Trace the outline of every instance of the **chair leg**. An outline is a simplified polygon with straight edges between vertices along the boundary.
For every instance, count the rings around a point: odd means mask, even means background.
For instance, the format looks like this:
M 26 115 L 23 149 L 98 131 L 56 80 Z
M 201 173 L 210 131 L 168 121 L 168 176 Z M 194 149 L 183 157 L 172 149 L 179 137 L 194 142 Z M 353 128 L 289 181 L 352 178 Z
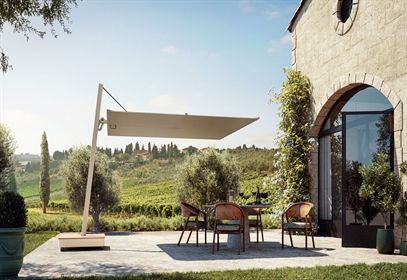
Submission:
M 239 234 L 238 243 L 238 255 L 240 255 L 240 251 L 241 243 L 242 240 L 241 239 L 242 234 Z M 244 240 L 243 241 L 244 243 Z
M 264 242 L 264 240 L 263 227 L 261 223 L 261 232 L 262 238 L 262 242 Z
M 258 224 L 256 228 L 257 236 L 257 243 L 259 243 L 259 229 Z
M 199 229 L 197 225 L 196 227 L 196 245 L 198 248 L 198 233 Z
M 290 230 L 289 231 L 288 230 L 289 234 L 291 245 L 293 248 L 292 234 Z
M 311 234 L 312 238 L 313 248 L 315 248 L 314 235 L 313 230 L 311 230 Z
M 214 229 L 213 237 L 212 250 L 212 254 L 214 254 L 215 240 L 216 230 Z M 216 229 L 216 224 L 215 227 Z
M 192 233 L 192 229 L 191 229 L 186 243 L 187 245 L 189 241 Z
M 243 239 L 243 252 L 245 252 L 245 244 L 246 246 L 245 241 L 245 235 L 244 237 L 245 232 L 242 233 Z M 249 233 L 248 232 L 248 234 L 249 234 Z
M 305 248 L 307 251 L 307 245 L 308 237 L 308 233 L 309 232 L 305 231 Z
M 282 249 L 284 249 L 284 229 L 282 229 Z
M 185 230 L 185 226 L 184 228 L 179 239 L 177 247 L 178 246 L 179 246 Z

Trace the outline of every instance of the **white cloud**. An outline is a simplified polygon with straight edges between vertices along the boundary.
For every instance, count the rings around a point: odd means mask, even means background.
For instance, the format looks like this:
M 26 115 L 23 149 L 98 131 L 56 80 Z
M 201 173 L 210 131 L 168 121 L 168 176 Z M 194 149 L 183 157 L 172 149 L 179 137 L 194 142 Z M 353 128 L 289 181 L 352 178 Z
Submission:
M 270 43 L 272 47 L 268 48 L 268 52 L 272 53 L 273 52 L 277 52 L 284 48 L 286 46 L 291 44 L 291 34 L 289 34 L 282 37 L 278 40 L 275 40 Z
M 188 105 L 187 99 L 182 96 L 173 97 L 168 95 L 162 95 L 153 99 L 149 102 L 152 106 L 153 105 L 161 107 L 167 107 L 174 108 L 181 111 L 185 113 L 185 109 L 187 109 Z
M 161 50 L 165 53 L 170 54 L 174 54 L 178 52 L 178 49 L 176 48 L 172 45 L 168 46 L 162 49 L 164 50 Z
M 280 14 L 276 11 L 269 11 L 265 12 L 265 13 L 269 19 L 277 18 L 279 15 Z
M 252 7 L 249 3 L 249 0 L 241 0 L 239 3 L 239 7 L 244 11 L 250 12 L 251 10 L 252 12 Z

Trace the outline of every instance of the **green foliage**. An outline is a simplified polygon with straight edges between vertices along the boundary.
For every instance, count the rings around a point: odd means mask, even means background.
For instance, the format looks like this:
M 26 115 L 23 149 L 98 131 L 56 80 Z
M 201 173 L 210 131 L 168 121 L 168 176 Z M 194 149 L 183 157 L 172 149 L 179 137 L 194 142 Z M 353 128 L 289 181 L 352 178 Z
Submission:
M 54 0 L 50 1 L 34 0 L 27 0 L 23 1 L 0 1 L 0 32 L 2 32 L 5 23 L 9 23 L 11 26 L 14 32 L 21 33 L 28 39 L 28 34 L 33 33 L 42 38 L 47 33 L 37 29 L 30 24 L 33 17 L 40 17 L 44 26 L 48 25 L 51 26 L 51 33 L 55 38 L 57 35 L 54 26 L 55 23 L 59 23 L 65 33 L 69 34 L 70 32 L 66 26 L 66 22 L 69 22 L 70 3 L 76 6 L 76 0 Z M 1 52 L 0 64 L 2 72 L 5 73 L 9 68 L 12 69 L 12 65 L 9 65 L 8 58 L 4 53 L 0 46 Z
M 39 196 L 39 192 L 38 188 L 40 180 L 40 175 L 38 170 L 37 172 L 31 173 L 24 173 L 23 175 L 19 175 L 16 177 L 18 188 L 18 192 L 25 198 L 36 196 Z M 60 176 L 51 176 L 50 179 L 50 193 L 61 190 L 63 189 L 62 181 L 62 177 Z
M 237 149 L 234 150 L 230 149 L 228 150 L 232 155 L 236 157 L 239 165 L 243 173 L 244 172 L 249 172 L 253 171 L 259 173 L 273 173 L 277 171 L 277 169 L 275 166 L 275 155 L 279 149 L 255 149 L 245 149 L 241 150 Z
M 400 215 L 396 221 L 395 220 L 395 224 L 399 226 L 403 226 L 407 225 L 407 192 L 404 192 L 401 196 L 400 198 L 398 210 Z M 407 172 L 407 161 L 403 161 L 399 166 L 401 174 L 406 176 Z
M 140 161 L 115 163 L 117 167 L 116 173 L 120 176 L 120 180 L 122 184 L 121 201 L 116 207 L 111 208 L 108 212 L 112 214 L 129 215 L 153 217 L 175 217 L 180 214 L 179 202 L 176 198 L 175 191 L 175 185 L 172 179 L 176 169 L 176 165 L 184 159 L 172 160 L 174 161 L 164 160 Z M 39 171 L 31 173 L 25 173 L 17 177 L 19 187 L 18 188 L 19 193 L 24 197 L 27 207 L 32 208 L 41 208 L 41 203 L 38 195 Z M 60 211 L 67 213 L 74 211 L 71 207 L 67 196 L 63 190 L 62 181 L 62 176 L 58 175 L 52 175 L 50 179 L 51 181 L 51 191 L 48 209 Z M 261 174 L 255 172 L 244 174 L 240 184 L 240 191 L 245 193 L 241 203 L 245 203 L 253 201 L 252 191 L 263 185 L 263 181 L 266 176 L 263 170 Z M 255 161 L 257 156 L 266 161 L 270 157 L 274 150 L 260 149 L 253 150 L 227 150 L 236 157 L 240 167 L 242 160 Z M 262 211 L 264 212 L 263 225 L 268 218 L 269 209 Z M 50 173 L 58 174 L 58 168 L 50 169 Z M 267 226 L 276 227 L 274 222 L 270 222 Z M 262 191 L 269 191 L 268 189 L 262 187 Z M 237 197 L 239 202 L 241 197 Z M 108 164 L 111 166 L 112 162 Z
M 392 171 L 386 154 L 382 152 L 378 152 L 374 154 L 374 161 L 368 166 L 363 166 L 359 168 L 359 171 L 363 177 L 363 181 L 359 191 L 360 198 L 363 200 L 370 200 L 372 206 L 378 209 L 378 210 L 385 220 L 384 227 L 386 230 L 388 216 L 396 210 L 399 204 L 399 200 L 402 187 L 400 178 Z
M 0 192 L 0 228 L 13 228 L 26 227 L 27 223 L 27 211 L 23 197 L 17 193 L 9 191 Z
M 119 206 L 112 210 L 112 212 L 121 212 L 138 215 L 144 215 L 152 217 L 156 216 L 165 217 L 170 217 L 178 215 L 180 213 L 180 209 L 175 197 L 175 189 L 173 181 L 169 180 L 153 184 L 138 185 L 134 179 L 129 179 L 122 182 L 122 200 Z
M 94 225 L 93 232 L 97 232 L 100 231 L 98 223 L 98 219 L 100 212 L 109 210 L 120 202 L 121 187 L 120 183 L 110 169 L 108 165 L 109 161 L 108 157 L 104 154 L 97 152 L 95 157 L 93 178 L 92 183 L 92 190 L 90 200 L 90 211 L 95 222 Z M 63 178 L 65 190 L 72 207 L 72 209 L 82 211 L 85 203 L 86 190 L 90 157 L 90 150 L 84 146 L 74 148 L 68 159 L 61 167 L 61 174 Z
M 100 227 L 103 232 L 120 231 L 155 231 L 180 230 L 182 222 L 182 216 L 178 215 L 173 217 L 163 219 L 159 217 L 139 216 L 130 217 L 126 216 L 101 215 L 100 220 Z M 35 212 L 30 211 L 28 215 L 28 223 L 27 228 L 28 232 L 52 231 L 67 232 L 76 232 L 81 228 L 82 220 L 81 215 L 77 214 L 54 214 L 52 215 Z M 87 226 L 87 231 L 91 231 L 93 222 L 91 218 L 89 218 Z
M 71 232 L 77 232 L 81 228 L 82 220 L 81 215 L 67 214 L 55 214 L 51 215 L 47 214 L 46 215 L 38 212 L 34 212 L 30 211 L 28 214 L 28 218 L 27 231 L 29 232 L 48 231 Z M 92 227 L 92 220 L 90 219 L 88 220 L 87 229 L 90 231 Z
M 240 179 L 241 173 L 236 158 L 226 151 L 219 152 L 210 147 L 207 151 L 186 156 L 183 162 L 177 166 L 177 171 L 175 175 L 176 197 L 179 201 L 184 201 L 197 206 L 201 207 L 206 204 L 213 204 L 220 201 L 226 201 L 227 193 L 228 190 L 233 190 L 238 194 L 240 186 Z
M 287 77 L 286 81 L 283 83 L 282 88 L 278 93 L 274 93 L 272 89 L 268 93 L 274 96 L 268 101 L 280 104 L 279 109 L 279 116 L 281 120 L 278 125 L 280 132 L 277 141 L 280 152 L 276 154 L 277 158 L 276 166 L 278 171 L 269 182 L 271 183 L 273 191 L 272 197 L 275 198 L 272 202 L 276 211 L 280 211 L 289 204 L 304 200 L 304 197 L 308 198 L 311 179 L 308 170 L 308 164 L 311 160 L 310 156 L 315 147 L 315 139 L 309 138 L 309 134 L 311 126 L 312 117 L 310 97 L 310 83 L 308 78 L 299 71 L 286 69 L 285 67 L 284 71 Z
M 40 176 L 39 191 L 40 199 L 42 202 L 43 209 L 43 213 L 46 213 L 46 208 L 48 204 L 50 196 L 50 177 L 49 170 L 50 168 L 49 163 L 50 157 L 48 148 L 48 144 L 47 137 L 45 131 L 44 131 L 42 136 L 41 147 L 41 155 L 40 172 Z
M 16 143 L 7 126 L 1 123 L 0 124 L 0 191 L 5 191 L 9 189 L 9 176 L 13 166 L 13 157 L 16 147 Z
M 407 224 L 407 191 L 406 193 L 405 191 L 400 200 L 398 209 L 400 217 L 399 215 L 398 219 L 395 222 L 395 224 L 399 226 L 403 226 Z
M 359 212 L 365 204 L 363 200 L 359 197 L 359 191 L 363 181 L 363 177 L 359 171 L 360 166 L 361 168 L 361 163 L 357 161 L 347 161 L 346 166 L 346 201 L 347 205 L 352 211 L 354 215 L 354 221 L 363 220 L 363 216 Z
M 10 169 L 9 174 L 9 181 L 8 190 L 15 192 L 17 192 L 17 184 L 16 180 L 14 164 L 13 164 Z

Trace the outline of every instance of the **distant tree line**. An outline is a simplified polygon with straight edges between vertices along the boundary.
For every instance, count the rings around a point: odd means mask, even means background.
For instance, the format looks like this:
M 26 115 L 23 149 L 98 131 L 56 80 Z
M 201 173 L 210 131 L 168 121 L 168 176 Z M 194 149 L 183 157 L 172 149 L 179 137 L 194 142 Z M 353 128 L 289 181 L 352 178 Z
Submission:
M 176 144 L 171 143 L 166 145 L 162 145 L 159 147 L 154 144 L 149 143 L 146 150 L 144 144 L 140 146 L 140 145 L 137 141 L 134 146 L 133 143 L 126 145 L 125 149 L 114 148 L 113 153 L 111 148 L 97 147 L 97 151 L 101 152 L 103 154 L 107 155 L 110 159 L 114 157 L 118 161 L 123 161 L 128 160 L 133 153 L 137 151 L 145 151 L 151 153 L 152 159 L 165 159 L 178 158 L 183 156 L 182 151 L 178 148 Z M 72 148 L 68 150 L 58 151 L 58 150 L 53 153 L 53 160 L 63 160 L 67 159 L 72 151 Z M 197 149 L 191 146 L 188 149 L 188 153 L 195 152 Z
M 132 155 L 137 154 L 150 153 L 148 159 L 167 159 L 171 160 L 184 157 L 186 155 L 191 155 L 199 151 L 196 147 L 190 146 L 181 151 L 176 144 L 171 143 L 158 146 L 149 142 L 145 148 L 144 144 L 130 143 L 123 149 L 115 148 L 113 150 L 110 148 L 97 147 L 97 151 L 105 155 L 110 159 L 114 158 L 116 162 L 126 162 L 132 159 Z M 279 150 L 277 149 L 263 149 L 255 147 L 255 145 L 249 146 L 245 144 L 225 150 L 236 154 L 243 172 L 254 171 L 259 173 L 263 171 L 270 172 L 274 172 L 276 171 L 274 154 Z M 50 168 L 58 167 L 60 165 L 56 161 L 68 159 L 72 151 L 72 148 L 68 150 L 58 151 L 53 152 L 53 159 L 55 160 L 50 162 Z M 32 162 L 28 164 L 27 163 L 26 172 L 33 172 L 39 170 L 39 163 Z M 143 160 L 136 158 L 137 162 L 141 163 Z

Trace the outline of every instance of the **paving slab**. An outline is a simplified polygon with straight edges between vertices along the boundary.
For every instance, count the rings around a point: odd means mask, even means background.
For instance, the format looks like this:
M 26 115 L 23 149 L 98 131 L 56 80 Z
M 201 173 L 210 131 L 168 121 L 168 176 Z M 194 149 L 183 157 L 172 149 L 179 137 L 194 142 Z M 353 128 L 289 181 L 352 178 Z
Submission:
M 196 248 L 195 237 L 193 233 L 189 244 L 185 244 L 186 235 L 181 244 L 177 246 L 181 231 L 125 232 L 118 232 L 106 233 L 105 244 L 104 248 L 60 250 L 57 236 L 51 239 L 26 256 L 23 265 L 18 278 L 55 278 L 63 276 L 82 276 L 99 275 L 103 276 L 129 274 L 144 274 L 164 272 L 175 272 L 227 270 L 259 268 L 271 269 L 282 267 L 304 267 L 353 264 L 360 263 L 373 264 L 383 262 L 395 263 L 402 262 L 407 263 L 407 257 L 400 255 L 397 249 L 394 254 L 378 254 L 375 248 L 341 248 L 341 238 L 315 236 L 315 242 L 316 248 L 312 248 L 311 238 L 309 238 L 308 250 L 305 250 L 305 236 L 293 236 L 294 247 L 291 247 L 288 234 L 285 238 L 285 248 L 281 248 L 281 230 L 264 230 L 265 242 L 253 242 L 256 238 L 255 231 L 251 232 L 252 246 L 238 256 L 237 249 L 227 247 L 227 235 L 221 235 L 220 243 L 220 250 L 212 254 L 213 231 L 208 231 L 208 243 L 204 245 L 204 232 L 199 232 L 199 246 Z

